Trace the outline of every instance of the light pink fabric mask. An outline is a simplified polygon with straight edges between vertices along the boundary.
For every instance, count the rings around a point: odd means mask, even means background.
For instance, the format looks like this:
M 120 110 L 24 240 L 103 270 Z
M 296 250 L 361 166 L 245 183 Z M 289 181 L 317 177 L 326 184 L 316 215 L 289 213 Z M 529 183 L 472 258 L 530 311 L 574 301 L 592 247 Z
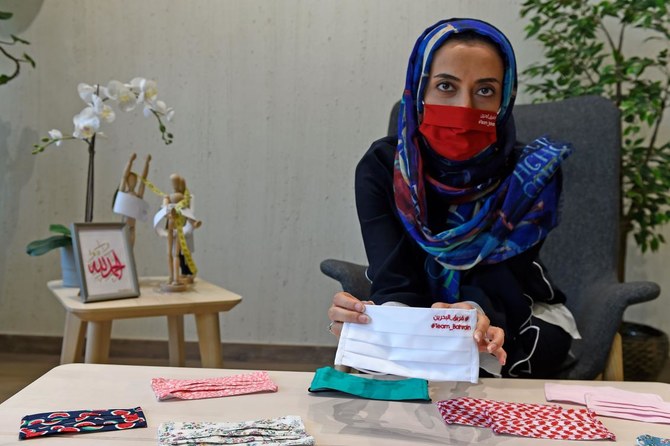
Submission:
M 230 396 L 263 392 L 276 392 L 279 388 L 270 378 L 267 372 L 260 371 L 247 374 L 241 374 L 223 377 L 200 379 L 179 379 L 153 378 L 151 384 L 153 390 L 159 401 L 175 398 L 180 399 L 198 399 Z
M 661 396 L 654 394 L 627 391 L 608 386 L 592 386 L 545 383 L 545 396 L 548 401 L 559 401 L 585 405 L 599 416 L 604 416 L 646 422 L 670 424 L 670 403 L 664 402 Z

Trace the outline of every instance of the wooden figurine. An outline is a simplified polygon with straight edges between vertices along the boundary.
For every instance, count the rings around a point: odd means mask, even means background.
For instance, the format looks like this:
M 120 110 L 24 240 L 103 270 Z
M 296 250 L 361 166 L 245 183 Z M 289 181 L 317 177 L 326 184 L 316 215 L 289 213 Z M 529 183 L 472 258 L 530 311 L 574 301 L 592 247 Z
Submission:
M 114 211 L 123 215 L 121 220 L 128 225 L 130 237 L 131 246 L 134 246 L 136 219 L 139 218 L 146 221 L 148 209 L 148 205 L 142 200 L 145 189 L 145 185 L 132 170 L 132 165 L 137 155 L 133 152 L 126 166 L 121 179 L 116 200 L 114 204 Z M 146 179 L 148 174 L 151 155 L 147 155 L 144 166 L 141 178 Z
M 190 203 L 182 201 L 187 199 L 185 179 L 175 173 L 170 176 L 173 192 L 164 196 L 163 203 L 163 208 L 165 209 L 167 240 L 168 266 L 169 270 L 168 282 L 161 287 L 168 291 L 182 291 L 187 289 L 189 283 L 193 283 L 193 272 L 186 268 L 190 274 L 184 274 L 182 270 L 182 265 L 185 265 L 184 256 L 178 234 L 178 230 L 180 226 L 185 237 L 190 236 L 193 230 L 198 228 L 202 225 L 202 221 L 196 220 L 190 208 Z M 177 207 L 178 203 L 182 203 L 179 209 Z

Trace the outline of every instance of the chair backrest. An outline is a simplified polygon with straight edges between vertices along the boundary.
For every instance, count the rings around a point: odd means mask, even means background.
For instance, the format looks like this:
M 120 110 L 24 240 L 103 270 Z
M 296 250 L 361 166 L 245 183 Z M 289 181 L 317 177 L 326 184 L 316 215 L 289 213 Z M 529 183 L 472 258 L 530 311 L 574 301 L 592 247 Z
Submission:
M 619 246 L 620 170 L 621 127 L 619 109 L 609 100 L 596 95 L 572 98 L 557 102 L 516 106 L 514 112 L 518 140 L 527 142 L 546 134 L 551 138 L 571 142 L 574 147 L 574 154 L 563 163 L 563 195 L 560 224 L 549 236 L 541 253 L 541 257 L 556 283 L 568 295 L 568 305 L 578 317 L 580 290 L 599 280 L 616 281 Z
M 321 262 L 320 267 L 322 273 L 340 282 L 343 291 L 347 292 L 361 300 L 369 300 L 371 284 L 366 276 L 366 266 L 353 263 L 346 261 L 334 259 L 326 259 Z
M 555 140 L 571 142 L 576 150 L 563 164 L 563 195 L 560 225 L 548 237 L 541 254 L 542 261 L 546 264 L 553 280 L 568 296 L 568 306 L 579 319 L 580 290 L 592 283 L 604 279 L 616 281 L 619 232 L 620 186 L 620 140 L 621 134 L 619 110 L 610 100 L 597 96 L 582 96 L 555 102 L 514 106 L 514 113 L 518 141 L 528 142 L 540 136 L 546 135 Z M 399 102 L 392 109 L 389 125 L 389 135 L 396 134 Z

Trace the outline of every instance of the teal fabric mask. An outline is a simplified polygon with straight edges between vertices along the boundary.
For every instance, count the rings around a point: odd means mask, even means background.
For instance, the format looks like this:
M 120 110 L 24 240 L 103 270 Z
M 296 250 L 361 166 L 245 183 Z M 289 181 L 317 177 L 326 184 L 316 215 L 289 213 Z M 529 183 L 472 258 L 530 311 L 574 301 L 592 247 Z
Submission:
M 378 400 L 399 401 L 418 400 L 431 401 L 428 390 L 428 381 L 414 378 L 395 380 L 382 380 L 353 375 L 338 371 L 331 367 L 324 367 L 317 369 L 309 389 L 310 392 L 339 391 L 364 398 Z

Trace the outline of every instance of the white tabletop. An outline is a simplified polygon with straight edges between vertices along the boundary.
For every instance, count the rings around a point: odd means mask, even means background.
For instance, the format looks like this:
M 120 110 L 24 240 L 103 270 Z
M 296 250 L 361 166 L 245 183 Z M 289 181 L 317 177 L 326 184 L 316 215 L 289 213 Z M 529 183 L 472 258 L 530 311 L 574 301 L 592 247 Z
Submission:
M 34 413 L 63 410 L 142 407 L 150 427 L 125 431 L 67 435 L 31 440 L 29 444 L 100 444 L 157 445 L 157 426 L 164 421 L 241 421 L 288 415 L 301 415 L 309 435 L 314 436 L 317 445 L 427 445 L 436 444 L 463 445 L 470 444 L 493 445 L 576 445 L 616 444 L 632 446 L 637 435 L 646 433 L 670 439 L 670 425 L 643 423 L 600 417 L 602 423 L 618 437 L 616 442 L 571 441 L 567 442 L 495 435 L 488 429 L 444 424 L 434 403 L 392 402 L 367 400 L 334 393 L 309 394 L 307 390 L 314 373 L 269 371 L 270 376 L 279 388 L 279 392 L 199 400 L 157 402 L 150 386 L 152 376 L 181 379 L 224 376 L 250 372 L 242 370 L 206 369 L 88 364 L 67 364 L 55 368 L 0 405 L 0 445 L 19 444 L 18 431 L 21 417 Z M 479 384 L 461 383 L 430 384 L 433 401 L 463 396 L 514 402 L 544 403 L 544 381 L 532 380 L 482 379 Z M 670 401 L 670 385 L 661 383 L 561 381 L 566 384 L 608 385 L 627 390 L 660 394 L 666 401 Z

